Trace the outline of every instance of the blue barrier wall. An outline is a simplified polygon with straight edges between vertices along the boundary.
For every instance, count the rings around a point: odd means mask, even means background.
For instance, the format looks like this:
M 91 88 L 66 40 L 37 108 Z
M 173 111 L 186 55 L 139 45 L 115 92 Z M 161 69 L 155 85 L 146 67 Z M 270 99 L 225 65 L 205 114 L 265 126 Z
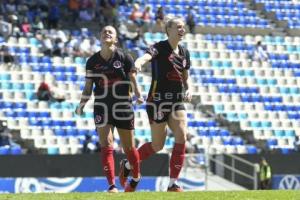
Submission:
M 106 178 L 102 177 L 71 177 L 67 178 L 0 178 L 0 193 L 23 193 L 46 192 L 59 192 L 63 193 L 72 192 L 101 192 L 106 191 L 108 187 L 107 183 Z M 169 178 L 167 177 L 143 177 L 137 188 L 138 191 L 166 191 Z M 181 178 L 178 183 L 183 186 L 184 189 L 189 190 L 204 190 L 204 182 L 200 180 Z M 123 191 L 118 182 L 116 179 L 117 187 L 122 191 Z

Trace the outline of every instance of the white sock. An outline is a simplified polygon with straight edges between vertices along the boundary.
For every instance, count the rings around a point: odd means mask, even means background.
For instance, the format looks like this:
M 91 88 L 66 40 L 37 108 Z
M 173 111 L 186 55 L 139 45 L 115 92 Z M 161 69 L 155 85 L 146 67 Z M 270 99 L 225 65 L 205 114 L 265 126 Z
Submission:
M 175 183 L 177 179 L 174 178 L 170 178 L 169 186 L 167 187 L 170 187 Z
M 129 170 L 131 170 L 131 167 L 129 162 L 128 160 L 125 164 L 125 167 Z

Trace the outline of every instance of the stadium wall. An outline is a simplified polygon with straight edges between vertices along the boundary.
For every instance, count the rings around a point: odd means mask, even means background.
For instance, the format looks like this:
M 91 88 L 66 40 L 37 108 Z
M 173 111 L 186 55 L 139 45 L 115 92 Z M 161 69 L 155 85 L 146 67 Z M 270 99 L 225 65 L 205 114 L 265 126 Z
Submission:
M 103 176 L 100 158 L 100 154 L 81 154 L 79 155 L 29 155 L 7 156 L 0 156 L 0 177 L 88 177 Z M 143 176 L 169 176 L 169 158 L 168 154 L 157 154 L 152 156 L 148 159 L 144 161 L 141 166 L 141 169 Z M 122 154 L 116 154 L 115 157 L 116 170 L 118 171 L 118 165 L 121 159 L 126 156 Z

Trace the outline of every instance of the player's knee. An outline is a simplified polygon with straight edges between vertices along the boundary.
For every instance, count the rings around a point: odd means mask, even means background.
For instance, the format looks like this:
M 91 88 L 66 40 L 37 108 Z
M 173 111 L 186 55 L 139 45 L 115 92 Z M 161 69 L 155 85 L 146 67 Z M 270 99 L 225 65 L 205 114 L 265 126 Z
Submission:
M 106 140 L 100 141 L 101 146 L 103 147 L 114 146 L 114 141 L 110 139 Z
M 124 152 L 127 153 L 132 151 L 135 147 L 133 146 L 129 146 L 131 147 L 123 147 Z
M 186 138 L 186 134 L 179 134 L 175 136 L 175 142 L 178 143 L 184 144 L 185 143 L 187 139 Z
M 162 144 L 153 144 L 152 142 L 152 149 L 156 152 L 158 152 L 163 149 L 164 145 L 165 144 L 160 143 Z

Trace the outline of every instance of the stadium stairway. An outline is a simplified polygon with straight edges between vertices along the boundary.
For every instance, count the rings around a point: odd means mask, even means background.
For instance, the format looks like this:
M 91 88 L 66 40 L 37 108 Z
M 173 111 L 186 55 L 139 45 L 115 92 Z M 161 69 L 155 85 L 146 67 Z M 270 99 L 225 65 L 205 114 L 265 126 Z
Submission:
M 229 181 L 219 176 L 215 175 L 208 175 L 207 180 L 207 190 L 212 191 L 230 191 L 243 190 L 247 190 L 247 189 L 239 185 Z

